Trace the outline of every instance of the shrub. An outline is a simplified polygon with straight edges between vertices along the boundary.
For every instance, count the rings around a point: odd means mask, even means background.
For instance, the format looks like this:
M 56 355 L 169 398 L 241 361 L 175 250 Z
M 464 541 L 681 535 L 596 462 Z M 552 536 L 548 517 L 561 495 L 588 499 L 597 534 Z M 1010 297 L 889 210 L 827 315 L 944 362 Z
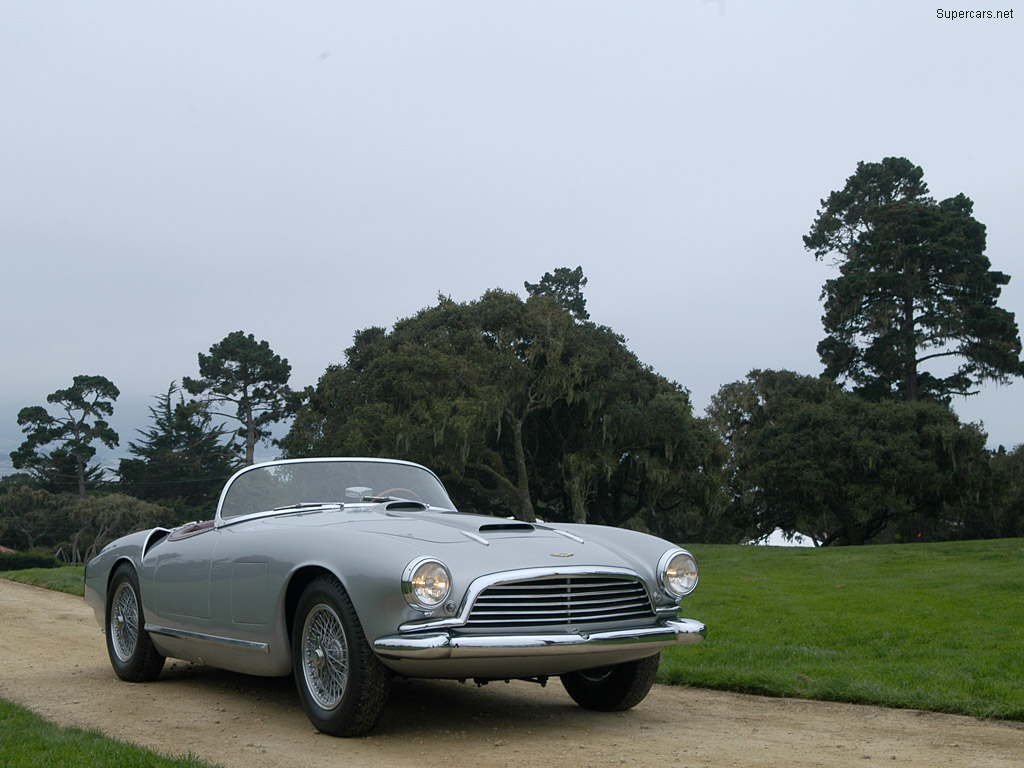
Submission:
M 35 552 L 0 552 L 0 572 L 19 570 L 31 568 L 54 568 L 60 565 L 54 556 Z

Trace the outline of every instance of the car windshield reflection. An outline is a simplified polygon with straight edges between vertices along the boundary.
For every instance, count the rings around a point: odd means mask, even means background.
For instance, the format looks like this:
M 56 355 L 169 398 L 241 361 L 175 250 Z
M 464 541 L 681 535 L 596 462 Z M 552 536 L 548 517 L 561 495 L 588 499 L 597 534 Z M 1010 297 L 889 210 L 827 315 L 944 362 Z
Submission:
M 338 505 L 368 504 L 394 500 L 409 500 L 444 509 L 455 509 L 439 480 L 427 470 L 416 465 L 393 462 L 356 460 L 316 461 L 295 460 L 255 466 L 235 476 L 224 491 L 219 512 L 221 519 L 227 520 L 269 511 L 289 511 L 320 508 Z

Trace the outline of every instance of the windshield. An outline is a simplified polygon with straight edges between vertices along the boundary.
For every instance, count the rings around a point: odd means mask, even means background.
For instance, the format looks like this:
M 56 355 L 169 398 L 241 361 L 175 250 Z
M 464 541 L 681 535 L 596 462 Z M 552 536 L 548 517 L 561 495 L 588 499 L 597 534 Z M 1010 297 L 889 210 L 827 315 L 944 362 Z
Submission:
M 325 460 L 321 461 L 287 461 L 255 467 L 234 477 L 221 500 L 220 517 L 227 519 L 273 510 L 323 504 L 357 504 L 399 499 L 418 501 L 431 506 L 450 509 L 454 507 L 441 483 L 432 473 L 416 465 L 370 460 Z

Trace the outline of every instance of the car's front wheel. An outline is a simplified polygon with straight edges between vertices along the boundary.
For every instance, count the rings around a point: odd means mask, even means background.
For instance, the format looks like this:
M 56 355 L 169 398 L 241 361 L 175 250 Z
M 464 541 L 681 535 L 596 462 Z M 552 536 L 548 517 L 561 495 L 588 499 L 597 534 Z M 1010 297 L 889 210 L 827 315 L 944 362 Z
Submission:
M 292 646 L 294 675 L 301 702 L 310 720 L 320 732 L 338 736 L 357 736 L 367 733 L 379 720 L 387 700 L 390 688 L 390 674 L 370 649 L 349 597 L 339 582 L 332 576 L 321 576 L 311 582 L 304 590 L 298 602 L 292 633 Z
M 144 629 L 145 620 L 140 594 L 138 578 L 134 568 L 127 564 L 122 564 L 115 570 L 107 592 L 105 633 L 109 658 L 116 673 L 123 680 L 134 682 L 143 682 L 157 679 L 166 659 L 155 648 L 149 635 Z
M 566 690 L 576 703 L 586 709 L 601 711 L 622 711 L 634 707 L 647 696 L 655 680 L 660 660 L 660 652 L 651 657 L 611 666 L 574 672 L 562 675 L 560 679 Z

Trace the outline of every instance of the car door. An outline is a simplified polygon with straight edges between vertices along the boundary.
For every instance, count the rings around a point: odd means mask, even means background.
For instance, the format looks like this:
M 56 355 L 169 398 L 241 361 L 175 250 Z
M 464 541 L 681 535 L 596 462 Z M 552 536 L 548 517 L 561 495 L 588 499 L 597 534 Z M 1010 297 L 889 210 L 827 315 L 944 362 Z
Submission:
M 220 532 L 213 527 L 181 538 L 172 536 L 154 548 L 147 559 L 155 558 L 152 568 L 152 600 L 147 607 L 151 621 L 155 618 L 154 613 L 172 626 L 207 625 L 211 616 L 210 582 L 212 564 L 220 537 Z

